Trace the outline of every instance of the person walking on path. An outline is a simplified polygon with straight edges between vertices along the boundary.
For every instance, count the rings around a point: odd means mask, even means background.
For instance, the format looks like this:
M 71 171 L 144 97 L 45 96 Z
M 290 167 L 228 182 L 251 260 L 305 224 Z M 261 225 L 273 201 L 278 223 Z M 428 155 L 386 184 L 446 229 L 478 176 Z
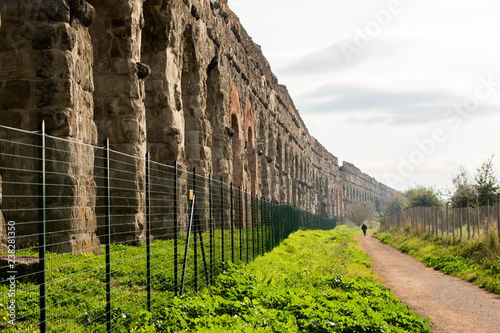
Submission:
M 365 223 L 364 222 L 362 226 L 361 227 L 361 228 L 363 231 L 364 237 L 366 237 L 367 227 Z

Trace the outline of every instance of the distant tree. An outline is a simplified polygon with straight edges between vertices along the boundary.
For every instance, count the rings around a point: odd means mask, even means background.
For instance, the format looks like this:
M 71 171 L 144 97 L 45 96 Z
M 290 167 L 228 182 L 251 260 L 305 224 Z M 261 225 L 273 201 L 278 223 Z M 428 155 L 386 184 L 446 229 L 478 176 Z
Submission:
M 376 212 L 382 212 L 383 208 L 380 201 L 378 197 L 376 198 L 375 199 L 375 203 L 374 201 L 375 207 Z
M 387 216 L 388 216 L 402 212 L 404 210 L 408 203 L 408 199 L 402 194 L 396 194 L 392 196 L 386 201 L 386 202 L 384 206 L 383 213 Z
M 365 222 L 373 218 L 375 211 L 375 207 L 371 202 L 366 204 L 352 204 L 348 206 L 347 211 L 347 218 L 352 222 L 358 226 L 361 226 Z
M 462 166 L 461 166 L 458 173 L 452 178 L 452 188 L 449 192 L 449 195 L 452 206 L 457 208 L 462 207 L 466 207 L 468 202 L 470 205 L 475 206 L 475 198 L 477 194 L 475 186 L 471 183 L 469 172 Z
M 474 186 L 475 190 L 478 196 L 479 206 L 485 206 L 489 203 L 490 205 L 497 202 L 497 194 L 500 188 L 497 178 L 494 171 L 493 161 L 494 155 L 492 155 L 489 159 L 482 163 L 482 165 L 478 168 L 475 175 L 475 182 Z
M 417 207 L 428 207 L 437 206 L 442 203 L 440 199 L 440 193 L 432 187 L 426 187 L 422 185 L 417 185 L 414 187 L 409 189 L 405 192 L 406 198 L 407 196 L 408 201 L 407 208 Z

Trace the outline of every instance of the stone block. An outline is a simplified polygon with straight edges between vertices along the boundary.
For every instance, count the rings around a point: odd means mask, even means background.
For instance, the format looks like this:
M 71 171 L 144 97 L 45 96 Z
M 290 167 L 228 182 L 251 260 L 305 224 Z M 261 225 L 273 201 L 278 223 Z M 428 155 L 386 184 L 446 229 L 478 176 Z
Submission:
M 131 146 L 135 147 L 141 144 L 140 143 L 145 141 L 145 129 L 142 123 L 134 119 L 126 119 L 122 118 L 118 120 L 102 120 L 98 121 L 98 126 L 106 126 L 107 131 L 107 135 L 111 141 L 114 145 L 119 144 L 123 144 L 131 142 L 138 143 L 136 144 L 131 144 Z M 135 149 L 131 150 L 134 151 Z
M 34 0 L 29 2 L 29 4 L 26 8 L 26 17 L 30 20 L 41 22 L 61 22 L 70 23 L 70 9 L 68 5 L 67 1 L 55 0 Z
M 59 23 L 61 24 L 45 24 L 37 26 L 32 37 L 31 44 L 34 49 L 48 49 L 55 48 L 63 50 L 71 50 L 75 47 L 76 43 L 78 37 L 76 31 L 68 24 Z
M 7 81 L 0 82 L 0 109 L 26 109 L 30 107 L 31 83 L 27 80 L 9 80 Z
M 73 68 L 74 60 L 70 53 L 62 51 L 58 49 L 47 49 L 45 50 L 35 50 L 30 52 L 30 63 L 33 67 L 36 73 L 36 77 L 40 79 L 71 79 L 73 75 L 79 73 L 73 73 Z
M 10 50 L 12 51 L 5 51 L 0 54 L 0 80 L 6 80 L 19 79 L 21 78 L 20 71 L 21 64 L 19 54 L 21 51 Z M 29 67 L 29 64 L 24 64 Z
M 56 107 L 62 107 L 71 108 L 73 105 L 73 89 L 71 80 L 64 80 L 46 79 L 44 80 L 38 80 L 33 82 L 32 94 L 34 106 L 37 108 Z
M 9 0 L 11 1 L 3 1 L 0 5 L 0 12 L 2 21 L 4 25 L 15 22 L 22 22 L 26 21 L 26 13 L 30 0 L 19 0 L 15 1 Z
M 85 27 L 89 27 L 95 19 L 95 11 L 94 7 L 90 5 L 90 4 L 83 0 L 68 0 L 69 6 L 71 10 L 71 17 L 79 20 L 81 24 Z
M 194 149 L 194 146 L 199 146 L 201 142 L 202 137 L 202 133 L 198 131 L 189 131 L 185 133 L 185 146 L 190 150 Z
M 40 112 L 42 116 L 46 123 L 46 127 L 47 133 L 53 136 L 60 137 L 74 137 L 76 132 L 77 128 L 78 121 L 77 116 L 72 109 L 66 108 L 53 108 L 49 109 L 44 109 Z
M 106 87 L 106 89 L 96 89 L 94 96 L 96 98 L 104 98 L 119 97 L 123 95 L 127 95 L 127 89 L 130 93 L 130 84 L 123 82 L 124 77 L 120 75 L 99 75 L 94 77 L 94 83 L 96 87 Z M 129 86 L 129 89 L 125 88 Z
M 118 59 L 113 59 L 113 60 L 110 65 L 110 72 L 111 74 L 122 75 L 134 74 L 137 70 L 136 65 L 136 63 L 130 59 L 122 58 L 116 58 Z
M 172 163 L 179 159 L 179 154 L 181 146 L 179 141 L 174 141 L 169 144 L 153 144 L 150 148 L 151 156 L 154 161 L 160 161 L 163 163 Z

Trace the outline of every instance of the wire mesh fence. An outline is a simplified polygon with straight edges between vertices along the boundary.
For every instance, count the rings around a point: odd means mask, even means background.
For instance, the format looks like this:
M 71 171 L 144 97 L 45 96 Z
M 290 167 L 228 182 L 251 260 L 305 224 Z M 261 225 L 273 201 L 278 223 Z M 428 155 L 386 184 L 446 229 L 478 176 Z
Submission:
M 381 224 L 381 228 L 393 228 L 411 230 L 418 232 L 431 234 L 437 237 L 445 237 L 449 238 L 453 241 L 458 240 L 470 240 L 479 239 L 484 236 L 497 235 L 500 240 L 500 206 L 498 202 L 495 204 L 481 207 L 477 205 L 473 207 L 469 205 L 465 207 L 452 208 L 448 205 L 431 207 L 416 207 L 408 209 L 403 212 L 386 217 Z
M 153 314 L 150 320 L 157 320 L 154 315 L 162 310 L 168 298 L 195 293 L 212 284 L 227 262 L 247 263 L 270 251 L 291 233 L 299 229 L 335 229 L 336 221 L 296 209 L 289 205 L 272 203 L 221 181 L 178 168 L 151 161 L 148 154 L 142 159 L 111 150 L 108 142 L 103 146 L 95 146 L 49 136 L 44 131 L 30 132 L 0 126 L 0 329 L 5 332 L 96 332 L 127 331 L 140 324 L 146 310 Z

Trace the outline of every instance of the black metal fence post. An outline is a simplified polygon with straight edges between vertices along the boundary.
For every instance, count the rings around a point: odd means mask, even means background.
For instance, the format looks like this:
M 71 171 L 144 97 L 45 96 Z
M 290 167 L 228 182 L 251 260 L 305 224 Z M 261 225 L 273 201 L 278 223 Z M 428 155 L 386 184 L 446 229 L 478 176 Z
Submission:
M 107 332 L 111 332 L 112 329 L 111 324 L 111 256 L 110 248 L 111 242 L 111 205 L 110 176 L 110 142 L 108 137 L 105 143 L 104 175 L 105 219 L 105 228 L 106 268 L 106 312 L 107 328 Z
M 198 225 L 199 221 L 198 220 L 196 212 L 195 214 L 196 209 L 193 205 L 193 213 L 192 211 L 193 216 L 194 240 L 194 252 L 193 250 L 194 256 L 193 260 L 194 270 L 194 289 L 197 294 L 198 290 L 198 264 L 197 260 L 198 258 L 197 251 L 198 253 L 197 242 L 197 235 Z M 196 192 L 196 168 L 193 168 L 193 192 L 195 197 L 197 197 Z
M 145 165 L 146 163 L 146 248 L 147 256 L 146 254 L 147 286 L 147 311 L 152 312 L 151 309 L 151 156 L 149 150 L 146 154 Z
M 46 302 L 46 261 L 45 257 L 46 251 L 46 143 L 45 122 L 43 119 L 40 128 L 41 133 L 39 143 L 39 198 L 40 202 L 38 230 L 39 234 L 38 240 L 39 246 L 39 298 L 40 320 L 40 329 L 41 333 L 45 333 L 47 329 Z
M 261 250 L 263 256 L 265 252 L 264 243 L 264 238 L 266 230 L 265 228 L 264 219 L 264 208 L 263 210 L 264 202 L 261 196 L 259 203 L 260 201 L 260 235 L 262 247 Z
M 234 196 L 232 182 L 230 185 L 230 222 L 231 242 L 231 256 L 233 264 L 235 261 L 235 257 L 234 238 L 234 211 L 233 213 L 234 207 L 234 199 L 233 194 Z
M 225 229 L 224 222 L 225 224 L 224 213 L 224 187 L 223 178 L 221 178 L 221 205 L 221 248 L 222 246 L 221 253 L 221 260 L 224 265 L 225 262 Z M 231 219 L 232 221 L 232 216 Z
M 271 204 L 270 202 L 266 202 L 266 227 L 266 250 L 269 252 L 271 249 L 271 241 L 272 243 L 271 234 L 271 230 L 272 232 L 271 225 Z
M 179 234 L 178 227 L 178 165 L 177 160 L 174 165 L 175 170 L 174 171 L 174 293 L 176 296 L 179 295 L 178 274 L 178 238 Z
M 254 197 L 252 193 L 250 195 L 251 214 L 252 220 L 251 224 L 252 230 L 252 256 L 253 256 L 252 260 L 254 260 L 256 255 L 256 241 L 255 241 L 257 229 L 256 230 L 255 208 Z
M 497 196 L 497 204 L 498 202 L 497 211 L 497 225 L 498 239 L 500 239 L 500 193 L 498 193 Z
M 212 177 L 210 174 L 209 179 L 209 215 L 210 243 L 210 283 L 213 283 L 214 269 L 214 228 L 213 223 L 214 225 L 213 202 L 213 188 Z
M 239 236 L 239 246 L 240 258 L 240 262 L 244 261 L 243 260 L 243 256 L 242 235 L 243 219 L 242 208 L 242 198 L 241 185 L 238 191 L 239 195 L 238 196 L 238 204 L 239 210 L 238 208 Z
M 248 190 L 246 190 L 245 193 L 245 214 L 246 212 L 245 219 L 245 225 L 246 231 L 245 229 L 246 239 L 246 259 L 247 265 L 249 262 L 249 249 L 250 251 L 249 244 L 250 232 L 249 225 L 250 215 L 250 211 L 248 207 L 249 205 L 248 194 Z

